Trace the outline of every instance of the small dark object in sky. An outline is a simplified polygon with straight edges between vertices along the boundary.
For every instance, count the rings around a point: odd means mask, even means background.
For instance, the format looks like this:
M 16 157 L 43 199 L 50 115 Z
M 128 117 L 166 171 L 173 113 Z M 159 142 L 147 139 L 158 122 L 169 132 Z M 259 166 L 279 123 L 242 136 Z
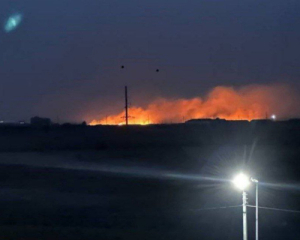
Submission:
M 122 65 L 121 68 L 124 69 L 124 65 Z
M 159 69 L 156 69 L 156 72 L 159 72 Z

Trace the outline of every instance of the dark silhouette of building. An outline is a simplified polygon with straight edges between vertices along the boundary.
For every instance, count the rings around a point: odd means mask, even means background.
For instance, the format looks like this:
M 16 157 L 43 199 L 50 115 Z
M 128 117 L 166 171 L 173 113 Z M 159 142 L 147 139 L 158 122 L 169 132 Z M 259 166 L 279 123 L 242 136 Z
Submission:
M 52 125 L 51 119 L 49 118 L 43 118 L 36 116 L 37 117 L 32 117 L 30 121 L 31 125 L 36 126 L 48 126 Z

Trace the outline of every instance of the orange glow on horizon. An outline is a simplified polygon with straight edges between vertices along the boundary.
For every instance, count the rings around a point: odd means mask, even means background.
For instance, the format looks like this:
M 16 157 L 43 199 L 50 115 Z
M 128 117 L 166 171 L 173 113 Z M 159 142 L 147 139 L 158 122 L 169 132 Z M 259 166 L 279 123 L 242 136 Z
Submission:
M 129 125 L 142 125 L 168 123 L 181 123 L 191 119 L 199 119 L 204 118 L 213 119 L 217 118 L 229 120 L 249 120 L 270 118 L 273 113 L 282 118 L 288 117 L 294 109 L 295 97 L 290 88 L 280 85 L 264 86 L 256 85 L 254 86 L 249 86 L 236 90 L 231 87 L 216 87 L 203 99 L 199 97 L 188 99 L 172 99 L 158 98 L 143 108 L 135 106 L 129 109 Z M 90 125 L 125 125 L 124 111 L 98 120 L 90 121 Z

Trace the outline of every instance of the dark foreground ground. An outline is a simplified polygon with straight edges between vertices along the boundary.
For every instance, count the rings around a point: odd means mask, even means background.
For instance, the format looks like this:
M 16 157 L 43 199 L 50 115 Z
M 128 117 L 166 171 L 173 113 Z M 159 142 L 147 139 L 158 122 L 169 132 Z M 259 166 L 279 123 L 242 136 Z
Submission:
M 168 239 L 228 239 L 233 240 L 242 238 L 242 207 L 210 209 L 215 207 L 236 206 L 241 204 L 241 193 L 233 187 L 229 181 L 237 171 L 246 170 L 261 181 L 260 192 L 260 205 L 268 207 L 300 210 L 299 143 L 299 127 L 259 128 L 251 126 L 240 131 L 224 128 L 219 133 L 213 128 L 209 130 L 197 127 L 172 131 L 168 130 L 137 130 L 127 133 L 133 137 L 122 145 L 120 140 L 113 138 L 125 134 L 122 129 L 113 129 L 113 134 L 106 132 L 107 141 L 99 134 L 99 141 L 95 141 L 96 132 L 92 137 L 84 130 L 64 129 L 64 134 L 59 130 L 34 130 L 34 135 L 28 130 L 2 130 L 1 141 L 6 137 L 22 143 L 21 139 L 30 139 L 25 143 L 27 150 L 19 144 L 19 149 L 12 149 L 16 144 L 11 144 L 11 149 L 3 148 L 0 156 L 0 239 Z M 260 239 L 300 239 L 300 213 L 260 209 Z M 50 149 L 49 142 L 57 140 L 57 134 L 62 138 L 66 133 L 73 134 L 73 141 L 55 142 L 56 149 Z M 254 209 L 249 208 L 249 239 L 254 239 Z M 97 144 L 92 146 L 91 141 L 79 146 L 74 144 L 75 139 L 83 139 L 87 142 L 91 137 Z M 252 186 L 248 192 L 249 204 L 254 204 L 254 190 Z M 42 139 L 37 149 L 32 149 L 38 138 Z M 156 137 L 159 144 L 153 142 Z

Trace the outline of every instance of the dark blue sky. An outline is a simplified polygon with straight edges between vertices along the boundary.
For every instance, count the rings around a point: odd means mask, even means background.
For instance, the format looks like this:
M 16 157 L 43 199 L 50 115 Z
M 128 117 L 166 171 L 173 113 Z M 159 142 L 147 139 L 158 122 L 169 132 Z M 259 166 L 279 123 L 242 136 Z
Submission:
M 217 85 L 240 86 L 257 83 L 266 84 L 277 82 L 292 84 L 296 87 L 300 87 L 300 0 L 175 0 L 171 1 L 155 0 L 132 1 L 96 0 L 0 0 L 0 14 L 2 25 L 0 36 L 0 73 L 1 81 L 0 102 L 1 118 L 7 120 L 27 120 L 34 115 L 48 116 L 55 119 L 78 121 L 85 118 L 99 116 L 119 110 L 123 107 L 123 85 L 128 84 L 130 88 L 132 105 L 142 105 L 158 96 L 167 97 L 188 97 L 201 96 Z M 4 30 L 3 25 L 7 18 L 16 12 L 23 14 L 23 20 L 17 29 L 7 34 Z M 125 69 L 121 70 L 120 65 L 125 65 Z M 159 67 L 160 73 L 154 72 Z

